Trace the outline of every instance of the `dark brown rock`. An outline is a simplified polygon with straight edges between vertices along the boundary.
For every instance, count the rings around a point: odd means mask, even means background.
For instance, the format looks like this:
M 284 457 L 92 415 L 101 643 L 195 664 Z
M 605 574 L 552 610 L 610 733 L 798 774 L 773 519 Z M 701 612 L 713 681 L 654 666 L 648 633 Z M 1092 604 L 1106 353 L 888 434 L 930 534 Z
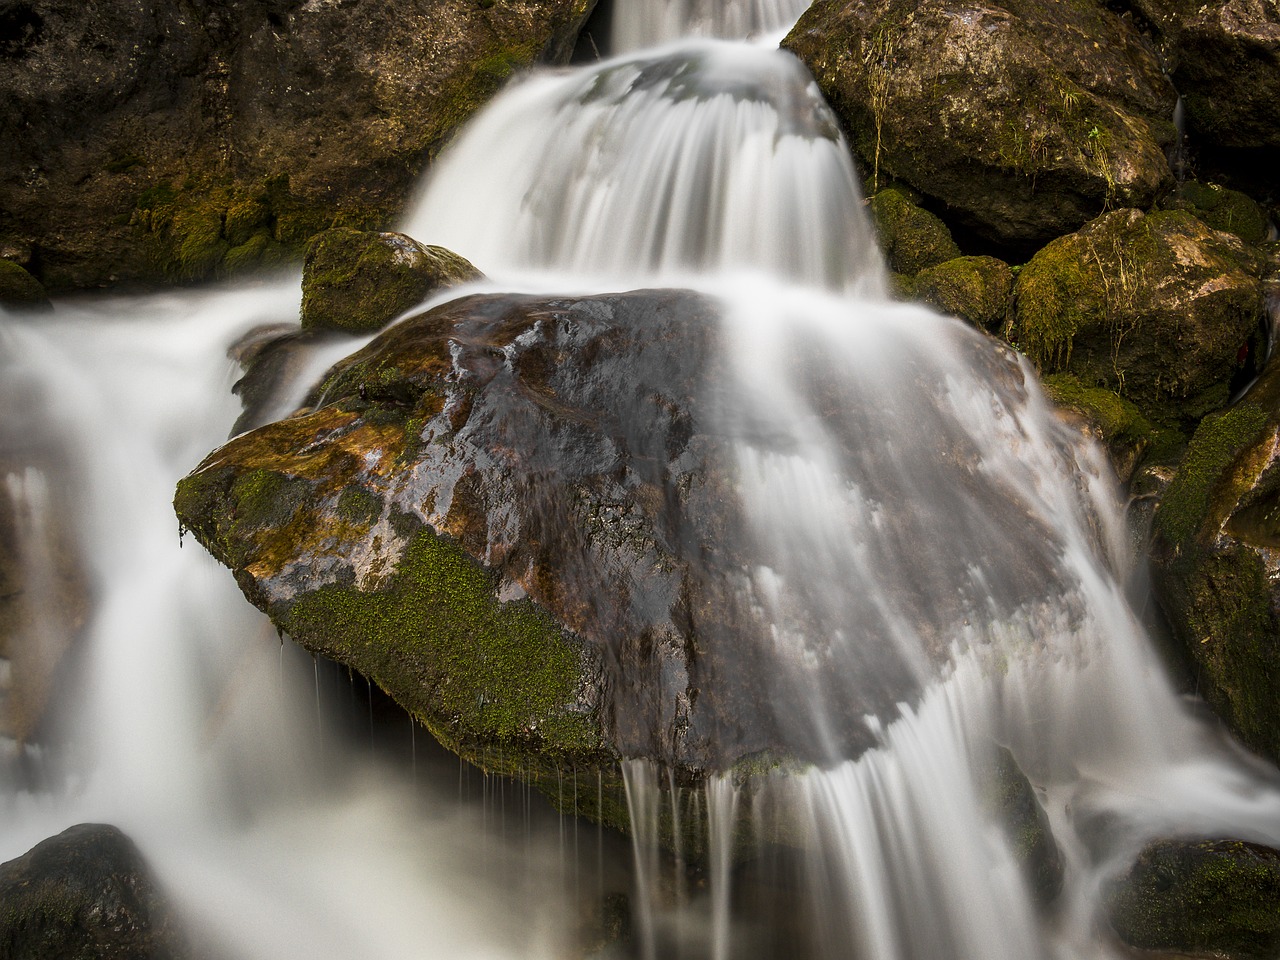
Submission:
M 850 135 L 855 150 L 873 178 L 887 173 L 947 206 L 948 213 L 999 242 L 1040 242 L 1075 229 L 1110 205 L 1147 206 L 1173 183 L 1164 150 L 1175 138 L 1171 120 L 1176 97 L 1154 53 L 1130 23 L 1092 0 L 1046 3 L 1029 0 L 971 3 L 954 0 L 875 0 L 869 3 L 817 0 L 783 42 L 807 64 Z
M 176 960 L 190 955 L 170 908 L 152 878 L 146 864 L 133 842 L 115 827 L 99 824 L 78 824 L 39 844 L 23 856 L 0 865 L 0 955 L 25 960 Z
M 132 281 L 194 280 L 299 259 L 307 237 L 331 225 L 383 226 L 401 210 L 420 172 L 461 123 L 497 90 L 512 72 L 535 62 L 565 62 L 592 0 L 532 0 L 516 3 L 418 0 L 392 7 L 371 3 L 300 3 L 296 0 L 191 0 L 169 5 L 137 5 L 118 0 L 88 5 L 62 0 L 4 0 L 0 21 L 14 26 L 0 53 L 0 139 L 6 146 L 0 166 L 0 248 L 29 251 L 20 262 L 51 290 Z

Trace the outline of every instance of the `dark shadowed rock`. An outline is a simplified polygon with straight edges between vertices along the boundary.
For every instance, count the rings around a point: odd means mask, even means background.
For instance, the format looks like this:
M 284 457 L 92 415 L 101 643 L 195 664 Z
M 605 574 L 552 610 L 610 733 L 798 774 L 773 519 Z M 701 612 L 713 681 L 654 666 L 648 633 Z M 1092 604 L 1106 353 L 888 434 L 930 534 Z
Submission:
M 0 956 L 24 960 L 176 960 L 190 955 L 170 910 L 134 843 L 114 826 L 82 823 L 38 844 L 22 857 L 0 864 Z
M 1122 941 L 1133 948 L 1175 952 L 1179 955 L 1211 956 L 1239 960 L 1270 960 L 1280 954 L 1280 850 L 1238 840 L 1214 840 L 1157 840 L 1145 847 L 1128 873 L 1111 882 L 1105 893 L 1105 907 L 1111 925 Z
M 850 135 L 854 148 L 873 177 L 887 173 L 946 205 L 951 214 L 999 242 L 1040 242 L 1075 229 L 1110 205 L 1147 206 L 1173 183 L 1164 150 L 1173 140 L 1174 94 L 1153 52 L 1131 24 L 1093 0 L 1047 3 L 1030 0 L 972 3 L 955 0 L 874 0 L 870 3 L 817 0 L 802 17 L 783 44 L 807 64 Z
M 303 3 L 298 0 L 201 0 L 156 6 L 115 0 L 87 5 L 66 0 L 6 0 L 0 10 L 0 142 L 0 251 L 26 250 L 20 262 L 51 290 L 121 281 L 195 280 L 298 259 L 311 234 L 337 224 L 380 228 L 400 212 L 420 171 L 455 131 L 513 72 L 536 62 L 565 62 L 593 0 L 532 0 L 516 3 L 421 0 L 391 6 L 373 3 Z
M 12 309 L 47 309 L 50 305 L 47 294 L 42 285 L 27 271 L 18 264 L 10 260 L 0 258 L 0 306 Z

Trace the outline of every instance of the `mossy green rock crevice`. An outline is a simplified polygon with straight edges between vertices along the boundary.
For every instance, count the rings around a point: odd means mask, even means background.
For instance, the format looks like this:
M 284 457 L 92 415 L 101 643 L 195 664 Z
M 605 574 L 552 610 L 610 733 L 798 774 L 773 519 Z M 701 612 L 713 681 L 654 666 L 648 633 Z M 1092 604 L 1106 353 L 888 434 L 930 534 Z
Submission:
M 1153 52 L 1132 25 L 1093 0 L 1047 3 L 1023 0 L 961 4 L 952 0 L 876 0 L 870 3 L 816 0 L 783 42 L 806 63 L 845 127 L 865 170 L 878 179 L 887 173 L 947 206 L 948 213 L 996 241 L 1007 243 L 1041 242 L 1079 227 L 1111 205 L 1147 207 L 1174 182 L 1163 151 L 1175 139 L 1171 118 L 1176 97 Z
M 482 279 L 482 274 L 465 259 L 441 247 L 425 245 L 401 233 L 360 232 L 349 228 L 336 228 L 316 235 L 308 244 L 302 279 L 301 325 L 305 329 L 328 329 L 362 332 L 376 331 L 407 310 L 419 304 L 432 293 L 456 284 Z
M 1135 210 L 1121 210 L 1102 216 L 1079 231 L 1050 243 L 1022 268 L 1016 280 L 1014 314 L 1008 337 L 1045 373 L 1070 372 L 1086 387 L 1104 387 L 1131 401 L 1153 422 L 1170 425 L 1190 424 L 1227 402 L 1232 383 L 1263 350 L 1263 259 L 1235 236 L 1211 229 L 1188 212 L 1170 211 L 1147 215 Z
M 1110 923 L 1122 941 L 1133 947 L 1239 960 L 1271 960 L 1280 954 L 1280 851 L 1254 843 L 1225 840 L 1158 840 L 1146 846 L 1129 872 L 1113 881 L 1105 891 L 1105 906 Z
M 1199 692 L 1247 746 L 1274 761 L 1280 760 L 1280 619 L 1276 614 L 1280 594 L 1280 538 L 1276 518 L 1280 516 L 1280 372 L 1272 366 L 1244 399 L 1228 410 L 1205 418 L 1195 433 L 1186 454 L 1155 515 L 1152 555 L 1155 588 L 1184 660 L 1195 674 Z

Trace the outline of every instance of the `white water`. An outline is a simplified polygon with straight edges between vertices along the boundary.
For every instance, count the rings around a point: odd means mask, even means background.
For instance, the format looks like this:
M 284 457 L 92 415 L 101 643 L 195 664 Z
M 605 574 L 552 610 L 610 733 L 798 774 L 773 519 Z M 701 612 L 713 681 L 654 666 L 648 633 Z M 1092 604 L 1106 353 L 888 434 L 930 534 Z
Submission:
M 831 759 L 825 770 L 775 779 L 752 797 L 720 778 L 697 805 L 711 826 L 710 890 L 699 899 L 680 878 L 664 884 L 655 817 L 675 804 L 666 774 L 636 761 L 625 766 L 636 829 L 636 934 L 645 956 L 749 957 L 762 919 L 734 912 L 732 825 L 749 810 L 765 829 L 779 808 L 804 838 L 805 925 L 815 956 L 877 960 L 1117 956 L 1095 926 L 1097 886 L 1149 836 L 1202 831 L 1280 843 L 1280 799 L 1273 771 L 1248 763 L 1170 691 L 1123 589 L 1131 563 L 1113 486 L 1096 450 L 1073 439 L 1053 419 L 1026 369 L 956 322 L 888 303 L 846 152 L 804 74 L 784 55 L 705 42 L 529 79 L 500 97 L 442 160 L 406 230 L 468 256 L 501 286 L 593 289 L 693 281 L 723 297 L 743 393 L 715 414 L 740 442 L 741 485 L 762 551 L 740 586 L 775 625 L 775 709 Z M 65 450 L 66 468 L 48 490 L 82 533 L 95 593 L 83 674 L 64 701 L 54 789 L 33 791 L 17 778 L 5 785 L 0 860 L 81 819 L 116 822 L 137 840 L 204 939 L 225 957 L 572 956 L 564 847 L 483 827 L 493 808 L 458 805 L 452 788 L 414 789 L 414 758 L 389 763 L 340 742 L 324 702 L 336 696 L 242 599 L 228 575 L 191 543 L 181 551 L 169 502 L 175 482 L 221 441 L 237 412 L 225 348 L 253 324 L 296 317 L 297 279 L 257 289 L 60 305 L 54 318 L 2 320 L 3 357 L 30 380 L 31 409 L 8 410 Z M 1037 915 L 1002 836 L 982 812 L 977 774 L 990 741 L 1008 744 L 1041 791 L 1069 867 L 1065 891 L 1048 919 Z M 847 717 L 840 706 L 888 667 L 927 686 L 918 702 L 889 717 Z M 855 760 L 841 760 L 841 725 L 865 722 L 881 745 Z M 786 26 L 765 16 L 738 34 Z M 812 383 L 836 383 L 834 410 Z

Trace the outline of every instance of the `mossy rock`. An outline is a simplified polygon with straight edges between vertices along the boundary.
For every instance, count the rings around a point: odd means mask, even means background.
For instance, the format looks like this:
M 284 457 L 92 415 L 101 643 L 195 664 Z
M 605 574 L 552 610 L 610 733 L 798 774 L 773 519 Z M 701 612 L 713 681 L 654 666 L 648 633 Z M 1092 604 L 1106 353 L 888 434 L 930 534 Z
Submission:
M 1144 848 L 1128 873 L 1110 883 L 1104 895 L 1106 913 L 1120 940 L 1132 947 L 1238 960 L 1273 960 L 1280 952 L 1280 850 L 1239 840 L 1167 840 L 1156 840 Z
M 1267 219 L 1260 206 L 1244 193 L 1215 184 L 1206 184 L 1192 181 L 1180 185 L 1176 193 L 1176 199 L 1164 205 L 1169 208 L 1181 207 L 1189 210 L 1214 229 L 1234 234 L 1249 244 L 1259 244 L 1267 238 Z
M 39 281 L 20 265 L 10 260 L 0 259 L 0 307 L 25 310 L 36 309 L 47 309 L 51 306 L 46 291 Z
M 1280 464 L 1276 461 L 1280 431 L 1280 368 L 1269 367 L 1254 388 L 1231 409 L 1206 417 L 1197 428 L 1183 460 L 1155 512 L 1152 556 L 1155 591 L 1177 642 L 1181 659 L 1191 667 L 1200 694 L 1247 746 L 1274 761 L 1280 760 L 1280 600 L 1275 584 L 1280 563 Z
M 1157 429 L 1135 405 L 1105 387 L 1086 387 L 1073 374 L 1054 374 L 1043 378 L 1043 385 L 1048 396 L 1060 407 L 1070 410 L 1082 417 L 1089 428 L 1106 447 L 1121 482 L 1127 482 L 1145 457 L 1161 458 L 1171 456 L 1186 439 L 1178 431 Z
M 124 0 L 102 0 L 88 7 L 38 3 L 38 23 L 0 57 L 0 126 L 7 135 L 0 162 L 0 248 L 25 247 L 41 252 L 33 271 L 48 290 L 194 282 L 301 261 L 302 247 L 313 234 L 336 224 L 382 230 L 402 215 L 424 169 L 456 132 L 515 72 L 540 63 L 566 63 L 595 0 L 525 0 L 519 3 L 477 3 L 473 0 L 412 0 L 396 5 L 224 0 L 214 16 L 196 16 L 178 5 L 152 10 Z M 142 195 L 170 194 L 163 205 L 138 201 Z M 283 179 L 287 192 L 271 188 Z
M 1265 307 L 1261 278 L 1265 265 L 1260 255 L 1233 235 L 1216 231 L 1185 211 L 1167 211 L 1147 215 L 1135 210 L 1120 210 L 1104 215 L 1077 232 L 1049 243 L 1021 269 L 1015 284 L 1013 318 L 1007 337 L 1045 373 L 1071 372 L 1085 387 L 1103 386 L 1137 405 L 1144 415 L 1161 426 L 1193 425 L 1202 415 L 1225 404 L 1233 387 L 1250 373 L 1264 346 Z
M 905 191 L 897 188 L 886 188 L 871 198 L 869 208 L 876 231 L 892 272 L 912 276 L 926 268 L 938 265 L 961 255 L 946 226 L 939 218 L 918 206 Z
M 316 235 L 307 247 L 302 280 L 301 326 L 305 329 L 328 329 L 361 332 L 376 331 L 438 290 L 482 278 L 482 274 L 465 259 L 441 247 L 424 245 L 403 234 L 358 231 L 350 228 L 335 228 Z
M 1174 184 L 1164 150 L 1176 139 L 1171 119 L 1176 98 L 1154 51 L 1133 24 L 1100 3 L 1003 0 L 976 6 L 955 0 L 815 0 L 782 43 L 805 62 L 844 127 L 863 168 L 880 184 L 886 175 L 906 183 L 946 208 L 948 222 L 959 222 L 998 243 L 1022 246 L 1041 243 L 1075 229 L 1113 205 L 1148 207 Z
M 962 319 L 981 329 L 998 333 L 1005 327 L 1012 305 L 1014 274 L 1004 261 L 989 256 L 955 257 L 922 270 L 916 275 L 912 290 L 913 298 L 942 312 Z

